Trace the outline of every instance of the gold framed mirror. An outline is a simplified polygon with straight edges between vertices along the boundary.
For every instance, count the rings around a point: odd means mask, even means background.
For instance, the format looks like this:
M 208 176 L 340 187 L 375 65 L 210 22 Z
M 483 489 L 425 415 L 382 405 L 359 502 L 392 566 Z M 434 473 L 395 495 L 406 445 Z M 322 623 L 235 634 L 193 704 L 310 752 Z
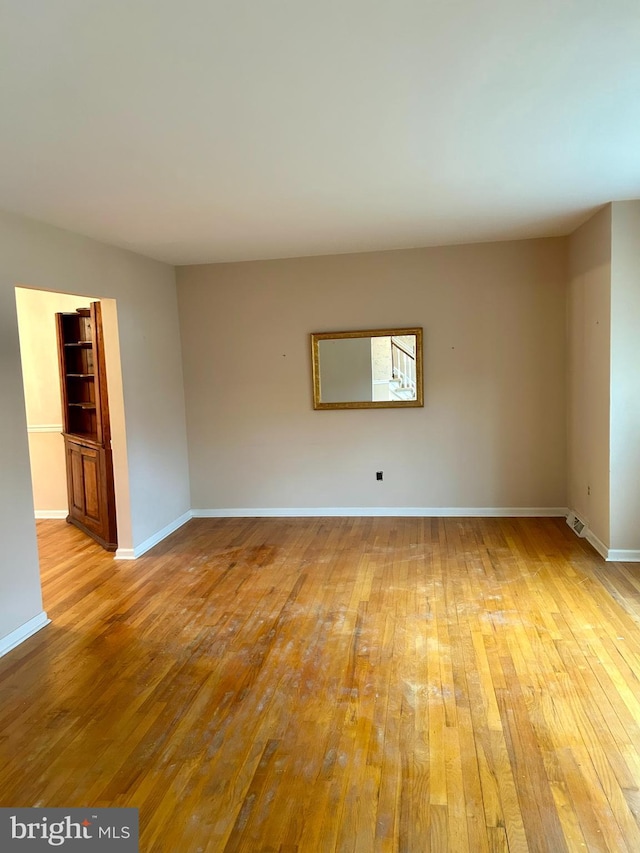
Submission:
M 423 342 L 422 327 L 311 333 L 312 356 L 313 406 L 316 410 L 330 409 L 399 408 L 423 406 Z

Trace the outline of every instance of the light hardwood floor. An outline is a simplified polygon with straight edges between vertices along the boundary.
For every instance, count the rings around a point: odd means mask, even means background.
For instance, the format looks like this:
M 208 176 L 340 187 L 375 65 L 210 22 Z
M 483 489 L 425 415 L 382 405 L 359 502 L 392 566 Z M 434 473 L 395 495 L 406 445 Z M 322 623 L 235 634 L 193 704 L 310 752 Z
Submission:
M 324 853 L 330 851 L 513 851 L 640 851 L 640 566 L 605 563 L 559 519 L 345 519 L 195 519 L 137 562 L 118 562 L 64 522 L 38 522 L 45 604 L 53 623 L 0 661 L 0 806 L 136 806 L 140 810 L 141 850 L 174 853 L 220 851 Z

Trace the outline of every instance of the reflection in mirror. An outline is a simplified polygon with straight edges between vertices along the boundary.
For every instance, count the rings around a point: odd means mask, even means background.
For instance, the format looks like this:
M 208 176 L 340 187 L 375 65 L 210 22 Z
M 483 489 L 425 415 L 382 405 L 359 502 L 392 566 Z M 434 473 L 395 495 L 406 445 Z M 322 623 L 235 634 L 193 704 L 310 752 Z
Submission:
M 422 328 L 406 328 L 354 332 L 315 333 L 311 335 L 314 395 L 314 409 L 320 409 L 423 406 L 422 383 Z

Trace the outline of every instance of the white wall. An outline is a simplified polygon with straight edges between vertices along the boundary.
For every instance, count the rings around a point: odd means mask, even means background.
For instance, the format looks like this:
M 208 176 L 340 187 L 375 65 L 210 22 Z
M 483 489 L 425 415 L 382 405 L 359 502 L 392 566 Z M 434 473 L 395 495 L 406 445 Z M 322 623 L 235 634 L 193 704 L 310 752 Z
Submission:
M 611 330 L 611 549 L 640 551 L 640 201 L 615 202 L 612 207 Z
M 573 233 L 569 241 L 568 339 L 568 493 L 569 507 L 585 521 L 598 539 L 608 548 L 610 540 L 610 493 L 609 470 L 610 446 L 610 353 L 611 344 L 610 321 L 611 285 L 611 208 L 610 204 Z
M 38 614 L 42 610 L 29 466 L 25 406 L 22 383 L 15 298 L 16 285 L 70 293 L 88 293 L 117 300 L 131 502 L 132 546 L 142 543 L 189 509 L 189 496 L 183 387 L 174 270 L 168 266 L 73 234 L 9 214 L 0 214 L 0 487 L 0 645 L 4 637 Z
M 195 509 L 346 507 L 566 507 L 565 344 L 566 290 L 566 240 L 551 239 L 405 251 L 178 268 L 178 285 L 187 406 L 192 502 Z M 309 332 L 413 326 L 425 329 L 425 408 L 313 412 Z M 384 482 L 375 482 L 375 471 L 384 470 Z

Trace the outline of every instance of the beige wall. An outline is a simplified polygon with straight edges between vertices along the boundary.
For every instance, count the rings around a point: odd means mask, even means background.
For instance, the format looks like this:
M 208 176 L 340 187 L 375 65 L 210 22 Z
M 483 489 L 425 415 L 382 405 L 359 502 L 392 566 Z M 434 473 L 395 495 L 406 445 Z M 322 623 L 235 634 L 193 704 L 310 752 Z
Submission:
M 20 340 L 27 423 L 31 426 L 62 423 L 60 388 L 55 319 L 55 313 L 61 311 L 72 311 L 79 307 L 89 306 L 90 298 L 67 294 L 19 288 L 15 290 Z
M 575 232 L 569 239 L 568 342 L 569 359 L 568 366 L 568 504 L 588 525 L 595 535 L 605 546 L 609 547 L 609 461 L 610 439 L 609 408 L 610 372 L 611 232 L 611 207 L 607 206 Z
M 16 297 L 29 446 L 34 506 L 36 513 L 67 512 L 67 498 L 64 444 L 61 433 L 62 423 L 55 317 L 55 312 L 65 312 L 88 306 L 90 300 L 64 294 L 17 288 Z
M 444 248 L 179 268 L 178 285 L 187 407 L 192 503 L 193 508 L 414 507 L 562 507 L 566 505 L 565 348 L 566 286 L 566 240 L 550 239 Z M 425 407 L 407 410 L 312 411 L 309 332 L 423 325 L 425 332 Z M 375 482 L 375 470 L 385 470 L 383 483 Z
M 127 451 L 127 439 L 123 381 L 117 303 L 116 299 L 104 298 L 100 300 L 101 307 L 110 422 L 117 523 L 117 533 L 120 553 L 122 548 L 131 548 L 134 543 L 132 528 L 131 497 Z
M 117 300 L 131 506 L 131 543 L 136 547 L 189 510 L 189 497 L 183 387 L 174 271 L 171 267 L 36 222 L 0 213 L 0 430 L 0 536 L 3 546 L 0 555 L 0 640 L 38 614 L 42 610 L 31 487 L 24 397 L 21 372 L 15 292 L 16 285 L 77 294 L 89 293 Z
M 611 338 L 611 547 L 616 550 L 629 550 L 640 551 L 640 201 L 615 202 L 612 206 Z

